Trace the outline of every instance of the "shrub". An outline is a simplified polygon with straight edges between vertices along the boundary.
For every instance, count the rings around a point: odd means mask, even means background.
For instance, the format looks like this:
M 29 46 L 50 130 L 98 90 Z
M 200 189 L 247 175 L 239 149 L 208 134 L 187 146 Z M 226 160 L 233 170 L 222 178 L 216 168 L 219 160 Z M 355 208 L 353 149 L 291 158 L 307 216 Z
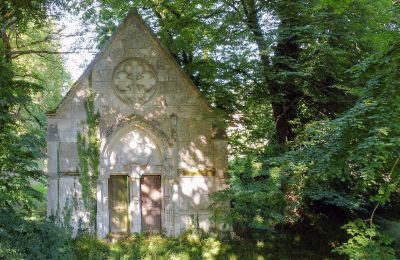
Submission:
M 72 259 L 72 251 L 70 235 L 50 222 L 46 221 L 41 221 L 27 220 L 13 213 L 7 212 L 0 212 L 0 259 Z
M 110 253 L 110 249 L 108 245 L 105 241 L 97 239 L 96 236 L 87 234 L 83 234 L 73 241 L 73 249 L 74 255 L 76 259 L 103 259 L 107 257 Z
M 277 257 L 285 259 L 299 258 L 313 259 L 319 256 L 305 250 L 301 251 L 290 249 L 281 241 L 277 244 L 272 241 L 252 241 L 224 240 L 212 233 L 200 232 L 194 230 L 190 230 L 185 232 L 176 238 L 155 234 L 133 234 L 125 239 L 119 240 L 113 243 L 98 239 L 92 235 L 83 235 L 74 240 L 73 245 L 74 255 L 76 259 L 155 259 L 159 260 L 168 259 L 190 260 L 203 259 L 264 259 L 275 258 Z
M 359 219 L 349 223 L 343 227 L 351 237 L 348 241 L 333 251 L 342 255 L 347 255 L 351 259 L 396 259 L 394 250 L 391 246 L 392 240 L 385 236 L 379 233 L 375 225 L 371 225 L 373 226 L 368 225 L 363 221 Z

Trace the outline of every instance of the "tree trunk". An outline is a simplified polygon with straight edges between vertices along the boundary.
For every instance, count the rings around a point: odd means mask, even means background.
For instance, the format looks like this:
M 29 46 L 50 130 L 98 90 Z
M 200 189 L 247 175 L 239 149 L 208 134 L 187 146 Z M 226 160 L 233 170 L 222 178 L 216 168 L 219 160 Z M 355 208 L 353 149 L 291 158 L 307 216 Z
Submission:
M 287 81 L 283 84 L 277 81 L 272 75 L 277 73 L 291 70 L 288 65 L 278 61 L 285 59 L 298 60 L 300 49 L 296 41 L 296 36 L 288 37 L 284 37 L 278 34 L 278 42 L 275 49 L 274 58 L 275 62 L 271 60 L 268 54 L 268 50 L 269 46 L 263 35 L 261 26 L 258 17 L 258 9 L 254 0 L 241 0 L 241 4 L 245 15 L 246 23 L 253 35 L 258 48 L 258 52 L 260 59 L 265 82 L 265 89 L 264 93 L 270 96 L 273 115 L 275 122 L 276 141 L 280 144 L 286 144 L 286 142 L 294 139 L 295 133 L 290 121 L 298 117 L 297 104 L 303 94 L 297 89 L 293 81 Z M 291 20 L 287 19 L 281 19 L 280 28 L 287 28 L 291 26 Z

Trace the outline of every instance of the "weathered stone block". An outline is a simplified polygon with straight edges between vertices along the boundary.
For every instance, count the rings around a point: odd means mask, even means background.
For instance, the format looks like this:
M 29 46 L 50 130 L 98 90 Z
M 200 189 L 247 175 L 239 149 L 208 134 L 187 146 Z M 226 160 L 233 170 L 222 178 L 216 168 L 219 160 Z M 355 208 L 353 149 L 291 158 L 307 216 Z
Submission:
M 168 81 L 168 71 L 164 70 L 160 70 L 158 73 L 158 77 L 159 81 Z
M 177 81 L 178 78 L 177 73 L 174 69 L 171 68 L 169 71 L 169 81 Z
M 195 176 L 195 177 L 180 177 L 181 191 L 181 201 L 182 205 L 181 206 L 182 210 L 193 210 L 197 211 L 206 210 L 210 205 L 211 201 L 210 196 L 215 190 L 214 177 Z
M 62 177 L 59 179 L 60 185 L 60 194 L 59 199 L 60 205 L 62 208 L 65 204 L 67 200 L 71 200 L 75 197 L 76 193 L 75 184 L 75 178 L 77 177 L 69 176 L 64 176 L 66 177 Z
M 58 121 L 58 125 L 59 137 L 60 142 L 76 142 L 77 140 L 77 131 L 78 127 L 77 120 L 71 119 L 61 119 Z
M 142 58 L 148 58 L 150 57 L 151 49 L 149 48 L 141 48 L 143 49 L 139 49 L 139 52 Z
M 48 141 L 47 146 L 47 151 L 48 155 L 47 160 L 47 172 L 48 176 L 57 176 L 58 170 L 58 146 L 58 142 Z
M 181 107 L 182 105 L 188 97 L 187 95 L 183 94 L 178 91 L 179 92 L 173 93 L 167 93 L 166 98 L 165 96 L 167 105 L 173 105 Z M 187 116 L 186 114 L 185 116 Z
M 161 129 L 164 135 L 169 138 L 169 141 L 172 140 L 172 126 L 170 120 L 168 120 L 168 118 L 163 117 L 160 123 L 160 125 Z
M 157 61 L 156 69 L 161 70 L 167 70 L 167 72 L 170 68 L 169 67 L 169 63 L 164 56 L 161 56 Z
M 59 139 L 58 131 L 58 127 L 57 123 L 48 123 L 48 127 L 47 138 L 48 141 L 58 141 Z
M 76 172 L 79 166 L 79 160 L 77 147 L 77 143 L 75 142 L 60 142 L 59 147 L 59 169 L 60 173 L 75 172 Z
M 179 117 L 177 127 L 178 125 L 178 131 L 177 136 L 178 140 L 182 142 L 189 141 L 190 139 L 190 135 L 188 130 L 190 126 L 190 118 Z
M 47 185 L 47 192 L 48 196 L 47 203 L 47 215 L 49 216 L 56 215 L 58 197 L 57 193 L 58 193 L 57 189 L 58 185 L 57 186 L 58 180 L 54 178 L 48 178 Z

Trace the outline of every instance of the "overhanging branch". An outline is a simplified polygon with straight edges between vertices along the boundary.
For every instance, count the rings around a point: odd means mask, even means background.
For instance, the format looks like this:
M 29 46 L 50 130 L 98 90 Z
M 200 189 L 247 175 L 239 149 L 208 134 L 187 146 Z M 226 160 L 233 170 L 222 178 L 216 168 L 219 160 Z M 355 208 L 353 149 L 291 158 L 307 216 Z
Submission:
M 19 50 L 21 51 L 15 50 L 17 51 L 11 51 L 12 58 L 16 58 L 22 55 L 33 54 L 70 54 L 76 53 L 77 52 L 69 51 L 58 51 L 40 50 Z M 6 54 L 4 52 L 0 52 L 0 55 Z

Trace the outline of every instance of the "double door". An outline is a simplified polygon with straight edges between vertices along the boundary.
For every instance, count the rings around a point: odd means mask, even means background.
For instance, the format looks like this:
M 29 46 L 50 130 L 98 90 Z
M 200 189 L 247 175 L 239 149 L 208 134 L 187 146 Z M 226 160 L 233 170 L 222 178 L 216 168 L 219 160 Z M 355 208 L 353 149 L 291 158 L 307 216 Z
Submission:
M 157 233 L 161 232 L 161 215 L 162 205 L 161 182 L 161 175 L 143 175 L 140 180 L 140 191 L 141 205 L 140 209 L 141 213 L 141 226 L 142 232 L 148 232 Z M 129 207 L 130 201 L 128 176 L 124 175 L 112 175 L 109 180 L 109 202 L 110 224 L 110 229 L 111 233 L 123 233 L 128 234 L 129 232 L 130 221 L 132 221 L 129 216 Z

